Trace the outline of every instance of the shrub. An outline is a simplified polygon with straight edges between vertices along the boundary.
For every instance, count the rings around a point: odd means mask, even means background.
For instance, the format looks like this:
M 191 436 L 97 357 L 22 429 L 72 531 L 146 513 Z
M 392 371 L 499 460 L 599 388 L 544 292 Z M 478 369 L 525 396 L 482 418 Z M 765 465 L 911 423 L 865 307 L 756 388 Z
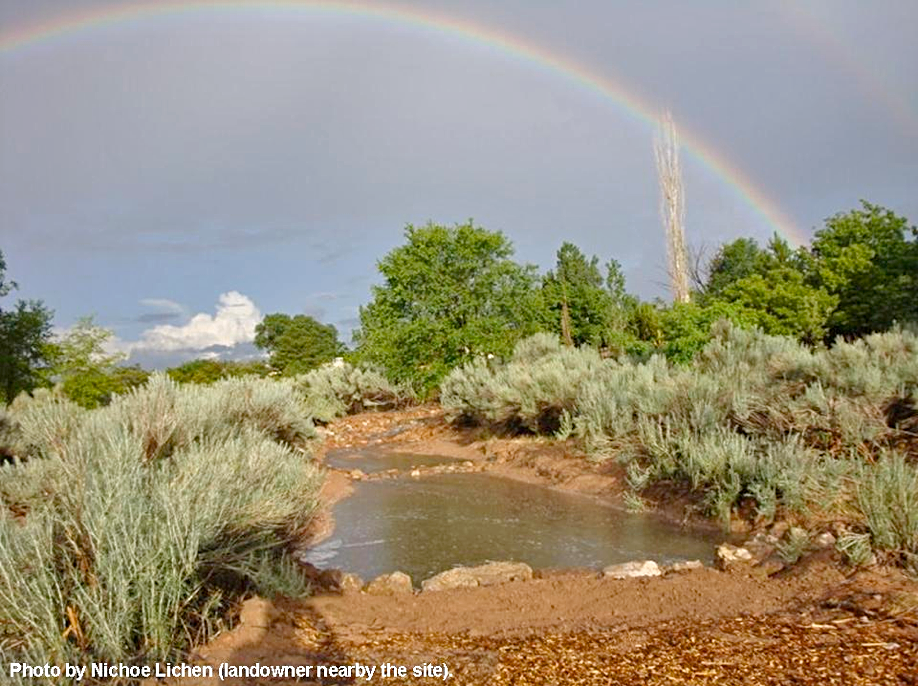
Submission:
M 249 589 L 268 594 L 303 587 L 286 552 L 312 517 L 322 473 L 302 453 L 309 450 L 310 424 L 297 410 L 303 401 L 292 385 L 252 379 L 229 380 L 210 387 L 178 386 L 162 374 L 153 376 L 148 385 L 116 399 L 109 407 L 71 416 L 57 400 L 21 403 L 10 410 L 28 444 L 36 448 L 27 458 L 2 467 L 0 527 L 0 661 L 142 662 L 170 658 L 191 642 L 204 640 L 217 627 L 228 600 Z
M 329 363 L 296 378 L 295 382 L 305 395 L 308 412 L 315 419 L 322 422 L 327 422 L 337 417 L 370 409 L 393 409 L 408 403 L 414 396 L 407 388 L 390 383 L 384 375 L 375 369 L 356 366 L 346 362 L 341 363 Z

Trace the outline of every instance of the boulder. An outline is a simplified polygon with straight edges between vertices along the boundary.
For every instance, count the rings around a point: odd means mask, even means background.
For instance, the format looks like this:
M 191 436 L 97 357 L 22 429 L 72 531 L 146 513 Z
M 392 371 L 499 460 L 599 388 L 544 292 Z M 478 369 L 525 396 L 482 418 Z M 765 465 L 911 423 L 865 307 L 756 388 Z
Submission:
M 699 560 L 687 560 L 674 563 L 670 568 L 670 571 L 679 573 L 683 572 L 687 572 L 698 569 L 704 569 L 704 564 Z
M 371 581 L 366 587 L 365 592 L 372 595 L 400 595 L 413 593 L 413 586 L 410 576 L 400 571 L 397 571 L 390 574 L 384 574 Z
M 753 555 L 749 550 L 743 547 L 739 547 L 726 543 L 719 545 L 716 551 L 717 562 L 720 567 L 724 569 L 741 564 L 750 564 L 753 560 Z
M 323 570 L 319 579 L 319 585 L 321 589 L 333 592 L 348 593 L 360 592 L 364 585 L 363 580 L 355 574 L 349 573 L 336 569 L 330 569 L 328 570 Z
M 493 562 L 474 567 L 459 567 L 445 571 L 433 577 L 422 582 L 422 591 L 437 591 L 465 587 L 489 586 L 514 581 L 528 580 L 533 578 L 532 568 L 523 563 L 511 562 Z
M 618 579 L 661 576 L 662 572 L 657 563 L 651 560 L 644 561 L 634 561 L 608 566 L 603 569 L 603 577 L 607 578 Z

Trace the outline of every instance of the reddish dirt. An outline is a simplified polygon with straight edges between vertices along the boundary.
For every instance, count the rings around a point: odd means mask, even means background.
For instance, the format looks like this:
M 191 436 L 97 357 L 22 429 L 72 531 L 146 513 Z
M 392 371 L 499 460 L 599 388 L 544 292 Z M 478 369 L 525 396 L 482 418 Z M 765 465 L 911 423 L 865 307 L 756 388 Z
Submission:
M 322 593 L 305 600 L 269 602 L 255 597 L 242 605 L 239 625 L 198 650 L 196 660 L 203 664 L 266 665 L 406 665 L 409 676 L 382 680 L 378 672 L 370 683 L 433 684 L 442 680 L 432 677 L 411 677 L 411 667 L 428 663 L 449 665 L 450 683 L 492 685 L 555 684 L 918 684 L 918 584 L 895 569 L 877 567 L 855 573 L 842 566 L 833 552 L 824 551 L 770 577 L 756 576 L 747 569 L 727 572 L 707 569 L 649 579 L 611 580 L 588 571 L 546 572 L 534 580 L 494 586 L 398 596 Z M 586 460 L 569 445 L 528 438 L 496 439 L 450 428 L 437 408 L 423 407 L 407 411 L 350 417 L 328 427 L 327 449 L 385 444 L 400 452 L 436 453 L 465 458 L 508 476 L 590 493 L 613 501 L 621 495 L 621 474 Z M 229 680 L 236 684 L 365 684 L 365 680 L 341 675 L 295 681 L 277 678 Z M 347 493 L 347 480 L 339 472 L 325 494 L 330 500 Z M 216 679 L 183 679 L 161 683 L 216 684 Z M 688 501 L 682 500 L 670 513 L 678 517 Z

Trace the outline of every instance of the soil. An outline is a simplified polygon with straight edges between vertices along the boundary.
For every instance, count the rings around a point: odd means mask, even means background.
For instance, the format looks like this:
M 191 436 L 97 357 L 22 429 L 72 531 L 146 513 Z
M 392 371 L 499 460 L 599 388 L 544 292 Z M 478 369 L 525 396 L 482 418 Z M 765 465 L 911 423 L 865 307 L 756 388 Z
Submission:
M 831 549 L 807 556 L 798 565 L 765 576 L 746 564 L 726 571 L 703 569 L 643 579 L 612 580 L 589 570 L 540 570 L 533 581 L 394 596 L 324 591 L 302 601 L 250 599 L 241 606 L 238 626 L 198 650 L 193 659 L 201 664 L 378 666 L 371 683 L 434 684 L 443 678 L 411 675 L 414 666 L 447 664 L 453 684 L 918 684 L 918 584 L 897 569 L 876 566 L 856 572 L 844 566 Z M 535 438 L 494 438 L 473 429 L 453 429 L 438 408 L 429 406 L 396 412 L 358 415 L 337 422 L 326 428 L 326 451 L 377 444 L 401 452 L 448 455 L 471 461 L 471 467 L 621 503 L 624 479 L 617 466 L 590 462 L 572 444 Z M 353 673 L 316 679 L 244 678 L 228 681 L 239 684 L 353 684 L 366 682 Z M 669 497 L 661 490 L 658 501 L 669 516 L 697 525 L 701 520 L 689 496 Z M 349 476 L 337 471 L 328 482 L 324 496 L 328 503 L 349 493 Z M 408 666 L 408 676 L 382 679 L 379 666 L 385 663 Z M 159 683 L 217 684 L 215 679 L 166 679 Z M 316 541 L 332 524 L 327 517 L 314 533 Z

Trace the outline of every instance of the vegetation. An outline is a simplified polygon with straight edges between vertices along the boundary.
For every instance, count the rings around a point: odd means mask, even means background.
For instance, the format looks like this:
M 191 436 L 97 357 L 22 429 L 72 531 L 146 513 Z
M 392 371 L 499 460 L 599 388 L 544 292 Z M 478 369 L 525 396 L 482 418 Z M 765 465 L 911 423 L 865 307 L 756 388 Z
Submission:
M 306 372 L 332 360 L 344 350 L 337 337 L 337 332 L 334 326 L 321 324 L 312 317 L 305 315 L 292 316 L 277 313 L 268 315 L 258 325 L 256 329 L 255 345 L 270 353 L 269 363 L 271 367 L 285 376 L 293 376 Z
M 377 264 L 384 283 L 373 287 L 373 300 L 360 311 L 361 328 L 355 333 L 358 359 L 381 366 L 395 382 L 410 384 L 422 394 L 428 394 L 453 367 L 476 356 L 508 354 L 519 337 L 538 330 L 535 321 L 535 276 L 533 267 L 520 265 L 512 260 L 513 246 L 503 234 L 484 230 L 469 222 L 451 228 L 430 223 L 422 227 L 408 226 L 405 231 L 406 243 L 392 250 Z
M 0 661 L 59 662 L 105 661 L 139 663 L 171 657 L 190 642 L 204 640 L 217 627 L 229 601 L 249 589 L 269 594 L 303 589 L 286 552 L 313 513 L 321 474 L 307 457 L 314 433 L 301 408 L 302 398 L 290 382 L 248 378 L 225 380 L 211 386 L 178 385 L 159 373 L 145 386 L 114 399 L 108 407 L 86 411 L 56 392 L 46 391 L 19 398 L 4 416 L 4 451 L 16 458 L 0 470 L 0 557 Z
M 469 363 L 451 373 L 442 384 L 441 401 L 457 420 L 488 425 L 496 429 L 573 435 L 599 460 L 615 455 L 628 466 L 629 480 L 638 492 L 654 482 L 673 481 L 687 485 L 701 496 L 705 510 L 728 521 L 742 503 L 753 503 L 757 516 L 768 521 L 782 514 L 807 519 L 827 516 L 847 518 L 870 533 L 873 546 L 899 556 L 918 554 L 918 502 L 915 498 L 918 408 L 918 335 L 905 330 L 873 335 L 813 352 L 793 339 L 741 329 L 724 322 L 715 327 L 714 337 L 688 366 L 674 366 L 658 355 L 645 362 L 602 360 L 593 349 L 563 347 L 556 338 L 539 335 L 521 342 L 506 364 Z
M 322 422 L 328 422 L 337 417 L 373 409 L 393 409 L 405 405 L 414 398 L 410 390 L 391 383 L 385 376 L 375 369 L 357 366 L 343 361 L 336 363 L 330 363 L 296 378 L 296 383 L 306 397 L 306 404 L 313 419 Z
M 268 376 L 271 370 L 269 366 L 263 362 L 259 361 L 244 362 L 209 359 L 197 359 L 166 370 L 167 375 L 175 381 L 181 383 L 212 384 L 223 379 L 239 377 L 250 375 L 262 378 Z
M 53 314 L 41 301 L 28 301 L 18 300 L 11 309 L 0 308 L 0 399 L 9 402 L 23 391 L 29 391 L 42 384 L 43 372 L 48 363 L 47 346 L 51 336 L 51 321 Z M 6 279 L 6 265 L 2 252 L 0 252 L 0 298 L 4 298 L 17 287 L 16 283 Z

